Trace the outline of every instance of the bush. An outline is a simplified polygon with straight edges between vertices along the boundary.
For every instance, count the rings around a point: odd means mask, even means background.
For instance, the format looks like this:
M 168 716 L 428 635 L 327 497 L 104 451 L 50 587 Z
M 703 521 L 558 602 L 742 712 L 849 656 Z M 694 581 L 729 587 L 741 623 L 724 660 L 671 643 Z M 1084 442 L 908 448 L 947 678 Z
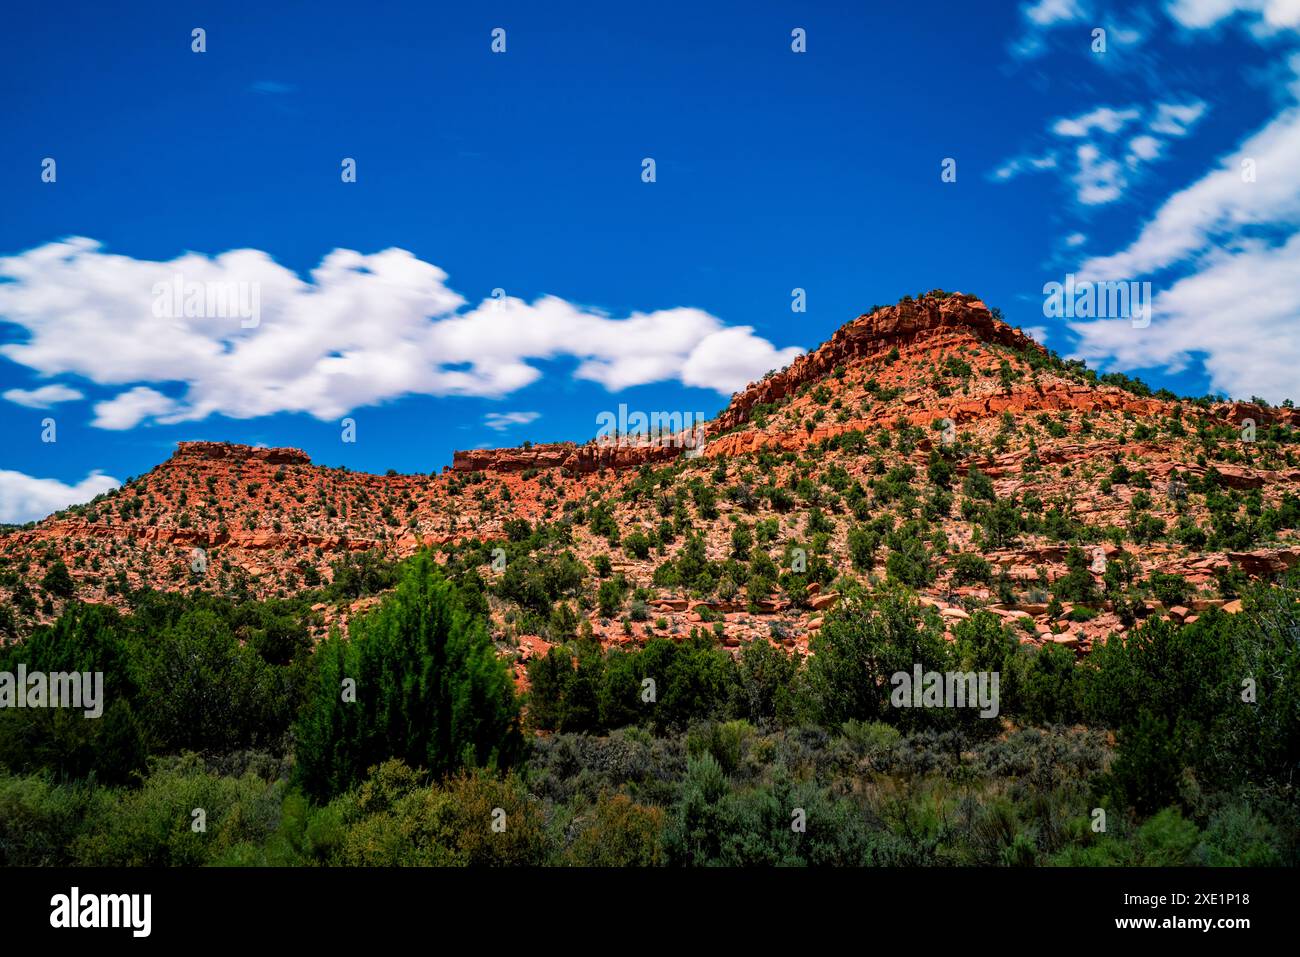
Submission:
M 75 590 L 75 583 L 65 563 L 61 560 L 56 560 L 50 566 L 43 577 L 41 583 L 42 588 L 56 597 L 65 598 L 71 597 Z
M 850 557 L 854 568 L 860 571 L 870 571 L 874 564 L 876 550 L 879 546 L 879 535 L 873 530 L 863 525 L 856 525 L 848 531 L 847 542 Z
M 103 796 L 88 786 L 57 787 L 49 775 L 0 776 L 0 866 L 13 867 L 67 866 L 73 863 L 73 845 L 86 817 L 93 814 L 97 797 Z
M 1096 586 L 1093 580 L 1087 557 L 1083 550 L 1077 546 L 1071 546 L 1066 555 L 1067 573 L 1052 584 L 1052 593 L 1059 600 L 1087 604 L 1095 603 L 1097 596 Z
M 513 774 L 502 779 L 483 772 L 459 774 L 444 782 L 421 788 L 416 774 L 399 762 L 392 761 L 374 769 L 363 787 L 339 801 L 345 836 L 329 862 L 349 866 L 532 866 L 547 863 L 548 845 L 540 810 Z
M 1081 679 L 1074 652 L 1061 645 L 1050 643 L 1037 648 L 1022 647 L 1017 655 L 1016 686 L 1018 694 L 1017 711 L 1024 721 L 1032 725 L 1072 723 L 1080 719 Z
M 566 863 L 586 867 L 641 867 L 656 866 L 662 863 L 660 836 L 664 816 L 661 808 L 639 804 L 622 794 L 601 795 L 566 853 Z
M 624 537 L 622 543 L 624 550 L 630 557 L 640 560 L 645 560 L 649 556 L 651 545 L 649 538 L 643 533 L 638 531 Z
M 969 498 L 993 502 L 997 500 L 992 480 L 977 468 L 972 465 L 963 483 L 962 489 L 964 494 Z
M 601 582 L 598 591 L 598 603 L 601 616 L 605 618 L 614 618 L 622 606 L 627 589 L 627 585 L 621 574 Z
M 129 867 L 196 866 L 211 863 L 215 857 L 242 843 L 263 844 L 279 824 L 283 783 L 269 783 L 249 772 L 240 777 L 219 776 L 204 769 L 192 755 L 168 767 L 156 769 L 139 790 L 112 792 L 110 800 L 101 804 L 93 823 L 74 846 L 78 865 L 98 867 Z M 201 810 L 206 831 L 195 831 L 195 810 Z
M 754 723 L 765 727 L 776 722 L 784 723 L 790 721 L 795 708 L 796 685 L 800 672 L 800 660 L 797 654 L 786 654 L 781 648 L 762 638 L 757 638 L 747 644 L 740 653 L 737 676 L 742 710 Z
M 1148 577 L 1147 581 L 1155 598 L 1167 607 L 1185 605 L 1191 595 L 1191 590 L 1186 580 L 1181 575 L 1152 571 Z
M 953 585 L 959 585 L 977 583 L 989 583 L 992 578 L 992 568 L 988 561 L 973 553 L 960 553 L 953 558 L 950 564 Z

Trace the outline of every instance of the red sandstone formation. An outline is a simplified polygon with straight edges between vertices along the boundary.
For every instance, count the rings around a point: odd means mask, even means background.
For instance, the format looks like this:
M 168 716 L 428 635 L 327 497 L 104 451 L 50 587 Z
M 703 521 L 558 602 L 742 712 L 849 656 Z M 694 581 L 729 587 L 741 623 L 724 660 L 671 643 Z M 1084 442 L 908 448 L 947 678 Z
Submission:
M 317 466 L 301 451 L 204 442 L 182 443 L 169 459 L 121 489 L 0 537 L 0 601 L 17 607 L 20 632 L 56 615 L 63 599 L 44 595 L 40 583 L 48 564 L 60 558 L 72 572 L 78 598 L 126 605 L 125 593 L 141 586 L 277 595 L 328 583 L 340 559 L 366 551 L 390 560 L 469 539 L 500 540 L 510 518 L 549 523 L 574 516 L 565 547 L 590 567 L 597 556 L 609 556 L 614 573 L 650 594 L 643 617 L 602 619 L 592 597 L 599 583 L 592 574 L 575 609 L 596 638 L 613 645 L 709 626 L 732 648 L 761 637 L 806 650 L 848 581 L 885 578 L 890 546 L 882 540 L 869 568 L 851 561 L 849 531 L 882 516 L 891 528 L 928 513 L 919 506 L 938 491 L 928 474 L 932 451 L 956 442 L 949 509 L 926 517 L 934 579 L 919 592 L 951 625 L 983 606 L 1017 629 L 1023 640 L 1086 649 L 1127 627 L 1104 594 L 1087 617 L 1049 606 L 1050 585 L 1065 575 L 1068 544 L 1038 531 L 1014 533 L 1012 542 L 990 545 L 961 481 L 976 470 L 991 480 L 997 497 L 1040 519 L 1051 510 L 1086 530 L 1085 552 L 1134 562 L 1139 582 L 1157 570 L 1179 576 L 1191 586 L 1186 604 L 1167 609 L 1144 597 L 1138 612 L 1190 620 L 1214 607 L 1234 612 L 1241 604 L 1219 593 L 1218 577 L 1233 569 L 1251 578 L 1272 576 L 1300 562 L 1300 534 L 1287 526 L 1243 548 L 1186 545 L 1174 527 L 1213 532 L 1206 494 L 1174 495 L 1177 484 L 1213 482 L 1239 503 L 1241 521 L 1273 508 L 1300 492 L 1300 457 L 1291 441 L 1241 441 L 1244 419 L 1260 431 L 1300 427 L 1296 410 L 1245 403 L 1196 403 L 1128 392 L 1057 359 L 971 296 L 952 294 L 909 300 L 852 320 L 817 349 L 741 391 L 706 429 L 702 455 L 677 444 L 611 440 L 458 452 L 442 475 L 371 475 Z M 824 557 L 838 578 L 796 604 L 781 590 L 751 595 L 735 585 L 701 597 L 655 586 L 655 568 L 679 554 L 688 535 L 702 534 L 710 561 L 732 559 L 732 528 L 775 522 L 776 539 L 753 545 L 782 562 L 785 545 L 807 545 L 814 506 L 830 526 Z M 548 647 L 547 636 L 522 633 L 508 605 L 494 598 L 492 621 L 517 664 Z M 637 532 L 653 539 L 669 518 L 677 533 L 639 558 L 586 520 L 596 502 L 610 510 L 623 540 Z M 957 581 L 952 563 L 960 553 L 982 556 L 1004 584 Z M 909 510 L 879 488 L 884 476 L 910 466 L 917 503 Z M 342 622 L 373 600 L 322 608 L 326 622 Z M 714 512 L 706 512 L 695 491 L 701 483 L 715 487 Z M 208 571 L 197 577 L 190 566 L 194 549 L 204 549 Z M 656 470 L 651 495 L 636 486 L 645 465 Z M 1136 534 L 1134 525 L 1155 521 L 1163 532 Z M 489 583 L 500 573 L 485 565 L 480 572 Z M 789 501 L 777 509 L 773 497 L 784 490 Z M 865 509 L 848 501 L 855 486 Z

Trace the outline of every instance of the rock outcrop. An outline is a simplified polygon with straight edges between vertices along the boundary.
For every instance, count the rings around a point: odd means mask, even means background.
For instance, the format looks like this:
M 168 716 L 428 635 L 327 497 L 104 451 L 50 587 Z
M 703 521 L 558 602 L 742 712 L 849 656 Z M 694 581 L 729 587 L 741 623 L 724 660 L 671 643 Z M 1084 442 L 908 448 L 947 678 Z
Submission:
M 282 447 L 273 448 L 204 441 L 180 442 L 172 458 L 176 463 L 188 460 L 201 461 L 218 461 L 235 463 L 246 462 L 258 462 L 274 465 L 311 465 L 309 455 L 299 449 Z
M 682 454 L 683 448 L 669 442 L 659 443 L 628 439 L 579 445 L 572 443 L 541 444 L 515 448 L 456 451 L 453 456 L 452 472 L 476 472 L 518 473 L 533 469 L 560 468 L 574 474 L 587 474 L 604 468 L 623 469 L 636 468 L 645 463 L 670 461 Z

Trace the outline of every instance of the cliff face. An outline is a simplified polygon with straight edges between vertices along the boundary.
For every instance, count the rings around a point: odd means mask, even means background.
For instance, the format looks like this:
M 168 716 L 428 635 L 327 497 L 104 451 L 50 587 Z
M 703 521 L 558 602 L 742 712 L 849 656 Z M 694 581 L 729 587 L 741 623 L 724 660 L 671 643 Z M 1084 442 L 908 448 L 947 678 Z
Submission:
M 574 443 L 555 443 L 516 448 L 456 451 L 453 456 L 452 471 L 457 473 L 474 472 L 516 473 L 534 469 L 559 468 L 573 474 L 588 474 L 604 468 L 621 469 L 636 468 L 645 463 L 665 462 L 677 458 L 683 449 L 670 444 L 639 443 L 634 440 L 612 441 L 605 443 L 591 443 L 579 446 Z

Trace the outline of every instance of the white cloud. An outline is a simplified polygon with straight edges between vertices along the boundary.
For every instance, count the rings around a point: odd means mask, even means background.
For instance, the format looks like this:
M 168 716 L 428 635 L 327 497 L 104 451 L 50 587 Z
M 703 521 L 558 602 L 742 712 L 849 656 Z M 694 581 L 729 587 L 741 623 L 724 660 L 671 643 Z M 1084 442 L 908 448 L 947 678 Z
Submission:
M 1084 205 L 1095 205 L 1109 203 L 1120 197 L 1127 184 L 1119 163 L 1113 159 L 1103 156 L 1099 148 L 1091 143 L 1079 145 L 1076 153 L 1078 164 L 1073 180 L 1077 189 L 1077 200 Z
M 1176 372 L 1202 357 L 1214 391 L 1239 397 L 1262 396 L 1272 401 L 1300 397 L 1300 338 L 1294 332 L 1300 325 L 1300 180 L 1293 173 L 1300 156 L 1300 106 L 1292 106 L 1278 115 L 1193 184 L 1167 198 L 1126 249 L 1086 260 L 1078 271 L 1080 279 L 1136 280 L 1168 271 L 1176 276 L 1155 296 L 1151 325 L 1137 330 L 1127 321 L 1078 322 L 1071 327 L 1079 337 L 1078 356 L 1101 363 L 1113 359 L 1123 368 L 1164 367 Z M 1299 54 L 1290 63 L 1300 73 Z
M 31 390 L 15 388 L 3 392 L 4 399 L 29 408 L 46 409 L 56 404 L 83 398 L 83 393 L 77 390 L 61 384 L 51 384 Z
M 17 471 L 0 470 L 0 523 L 22 523 L 37 520 L 71 505 L 88 501 L 98 495 L 120 485 L 119 480 L 95 470 L 74 486 L 52 479 L 36 478 Z
M 108 430 L 123 430 L 133 428 L 146 419 L 155 418 L 160 419 L 176 415 L 177 403 L 166 395 L 147 387 L 139 386 L 94 406 L 95 418 L 91 425 Z
M 164 263 L 104 253 L 96 241 L 75 237 L 0 260 L 1 318 L 26 330 L 26 340 L 0 346 L 0 354 L 43 375 L 75 374 L 101 385 L 127 388 L 96 407 L 96 426 L 122 430 L 150 420 L 166 423 L 201 420 L 215 413 L 245 419 L 280 412 L 304 412 L 328 421 L 356 408 L 411 394 L 501 397 L 533 382 L 542 375 L 535 362 L 565 357 L 578 358 L 577 377 L 601 383 L 612 390 L 669 379 L 730 393 L 775 365 L 787 364 L 801 349 L 777 349 L 747 326 L 731 327 L 699 308 L 674 308 L 614 318 L 549 295 L 528 303 L 516 298 L 488 299 L 473 307 L 446 284 L 446 272 L 397 248 L 370 255 L 335 249 L 305 281 L 258 250 L 237 250 L 210 257 L 191 253 Z M 261 316 L 255 324 L 232 318 L 189 318 L 155 313 L 157 285 L 164 289 L 179 275 L 182 282 L 228 287 L 241 283 L 257 290 Z M 181 386 L 171 399 L 156 387 L 165 383 Z
M 1111 135 L 1116 133 L 1128 123 L 1139 118 L 1140 112 L 1135 108 L 1120 110 L 1102 106 L 1082 115 L 1072 118 L 1063 118 L 1056 121 L 1051 130 L 1057 135 L 1065 137 L 1087 137 L 1095 128 Z
M 1058 162 L 1055 152 L 1049 152 L 1039 156 L 1030 156 L 1014 157 L 1008 161 L 993 174 L 995 179 L 1005 181 L 1026 172 L 1038 172 L 1055 168 Z
M 514 411 L 516 412 L 496 413 L 498 412 L 488 413 L 485 417 L 485 423 L 488 427 L 498 431 L 502 431 L 512 426 L 529 424 L 540 418 L 540 413 L 533 411 Z
M 1087 240 L 1087 236 L 1080 232 L 1075 232 L 1065 238 L 1065 245 L 1070 248 L 1075 248 L 1084 244 Z
M 1037 2 L 1023 3 L 1020 7 L 1024 30 L 1023 34 L 1010 44 L 1010 51 L 1014 56 L 1025 59 L 1041 55 L 1046 49 L 1045 34 L 1066 24 L 1076 22 L 1088 15 L 1088 9 L 1078 0 L 1037 0 Z
M 1075 0 L 1039 0 L 1039 2 L 1028 6 L 1023 9 L 1025 17 L 1035 24 L 1041 27 L 1051 26 L 1058 23 L 1067 22 L 1081 18 L 1085 14 L 1082 5 Z
M 1136 329 L 1128 319 L 1072 323 L 1072 330 L 1081 337 L 1076 354 L 1091 362 L 1113 361 L 1123 369 L 1162 367 L 1174 373 L 1186 368 L 1200 355 L 1214 391 L 1243 399 L 1257 394 L 1277 403 L 1286 398 L 1300 399 L 1300 338 L 1294 333 L 1300 323 L 1300 234 L 1292 235 L 1284 245 L 1273 247 L 1259 241 L 1246 243 L 1236 250 L 1211 252 L 1195 270 L 1155 296 L 1150 326 Z
M 1130 168 L 1134 168 L 1142 162 L 1149 162 L 1159 157 L 1162 147 L 1162 141 L 1146 133 L 1132 138 L 1129 142 L 1129 153 L 1126 160 Z
M 1044 55 L 1050 48 L 1068 54 L 1082 54 L 1094 67 L 1102 69 L 1122 69 L 1126 58 L 1107 55 L 1097 55 L 1092 46 L 1092 31 L 1099 28 L 1104 30 L 1107 50 L 1111 53 L 1123 51 L 1143 41 L 1152 27 L 1152 17 L 1146 5 L 1120 2 L 1107 3 L 1076 0 L 1040 0 L 1020 4 L 1022 31 L 1008 45 L 1009 52 L 1018 59 L 1030 59 Z
M 1166 140 L 1161 138 L 1185 136 L 1207 110 L 1206 103 L 1198 100 L 1184 103 L 1158 103 L 1148 110 L 1135 106 L 1121 108 L 1100 106 L 1076 116 L 1059 118 L 1050 124 L 1049 133 L 1064 144 L 1080 141 L 1058 164 L 1056 148 L 1050 148 L 1043 155 L 1044 162 L 1023 156 L 1010 159 L 993 173 L 994 180 L 1006 181 L 1024 172 L 1057 168 L 1073 187 L 1076 200 L 1082 207 L 1112 203 L 1122 197 L 1143 164 L 1163 157 Z M 1146 130 L 1129 137 L 1127 152 L 1120 162 L 1120 148 L 1113 138 L 1130 126 L 1144 126 Z
M 1029 59 L 1041 56 L 1054 46 L 1057 50 L 1086 54 L 1093 65 L 1103 69 L 1119 67 L 1124 58 L 1091 55 L 1092 29 L 1099 28 L 1105 29 L 1107 48 L 1113 52 L 1135 45 L 1143 40 L 1150 25 L 1150 15 L 1144 7 L 1129 7 L 1122 10 L 1125 21 L 1117 20 L 1115 11 L 1107 10 L 1104 4 L 1082 2 L 1078 0 L 1039 0 L 1020 4 L 1022 31 L 1008 44 L 1009 52 L 1018 59 Z
M 1157 112 L 1155 118 L 1149 123 L 1149 128 L 1152 132 L 1175 136 L 1184 136 L 1204 114 L 1207 107 L 1206 103 L 1200 100 L 1184 104 L 1175 104 L 1163 103 L 1157 104 Z
M 1111 21 L 1107 27 L 1107 42 L 1112 49 L 1116 47 L 1131 47 L 1142 41 L 1146 35 L 1142 29 L 1136 25 L 1127 26 Z
M 1300 28 L 1300 0 L 1170 0 L 1165 7 L 1172 18 L 1188 29 L 1204 29 L 1216 26 L 1222 21 L 1237 14 L 1241 14 L 1252 22 L 1252 32 L 1261 35 L 1272 35 L 1280 30 Z
M 1223 241 L 1247 227 L 1279 223 L 1294 225 L 1300 223 L 1300 180 L 1293 171 L 1300 156 L 1300 107 L 1285 110 L 1198 181 L 1169 197 L 1125 250 L 1086 261 L 1083 271 L 1093 278 L 1127 278 L 1160 270 L 1206 248 L 1217 237 Z M 1255 181 L 1248 183 L 1242 173 L 1253 163 Z
M 800 354 L 801 350 L 790 348 L 778 350 L 765 340 L 755 335 L 749 326 L 722 330 L 704 339 L 685 361 L 680 378 L 687 385 L 714 389 L 726 393 L 738 391 L 767 372 L 784 368 Z

